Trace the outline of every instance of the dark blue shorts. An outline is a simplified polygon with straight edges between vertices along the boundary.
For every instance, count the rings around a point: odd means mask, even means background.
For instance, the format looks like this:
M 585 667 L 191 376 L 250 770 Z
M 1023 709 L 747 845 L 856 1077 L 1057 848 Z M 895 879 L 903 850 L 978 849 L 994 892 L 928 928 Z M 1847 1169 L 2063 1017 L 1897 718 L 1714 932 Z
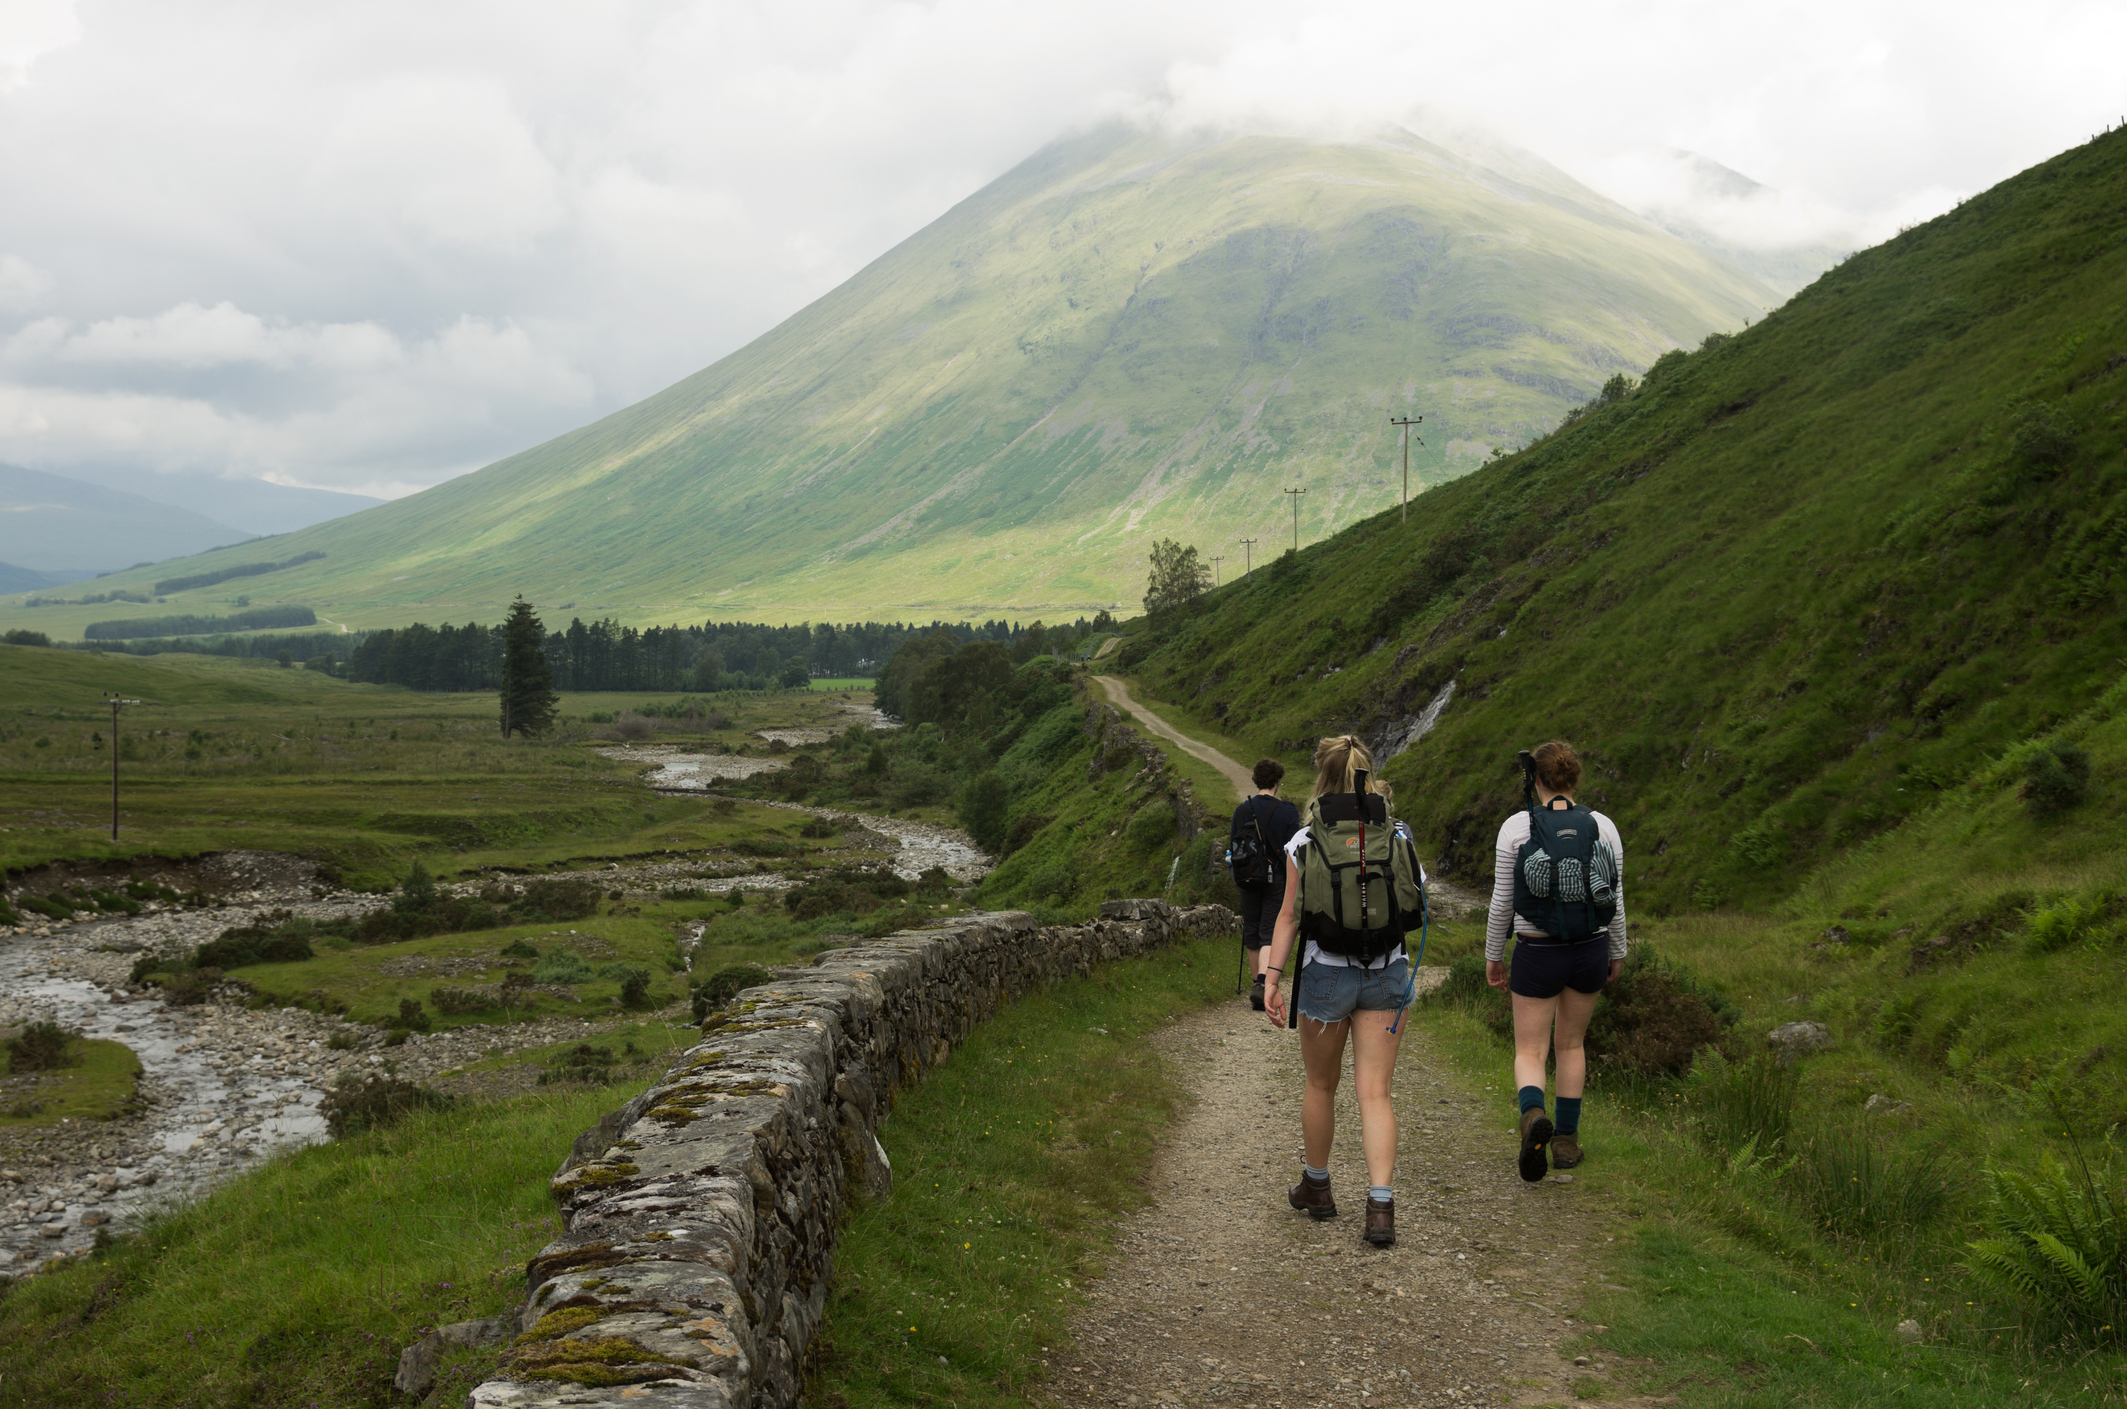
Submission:
M 1610 960 L 1607 935 L 1601 935 L 1575 944 L 1551 944 L 1517 937 L 1511 958 L 1509 989 L 1512 993 L 1538 999 L 1556 998 L 1567 986 L 1582 994 L 1597 994 L 1606 985 Z

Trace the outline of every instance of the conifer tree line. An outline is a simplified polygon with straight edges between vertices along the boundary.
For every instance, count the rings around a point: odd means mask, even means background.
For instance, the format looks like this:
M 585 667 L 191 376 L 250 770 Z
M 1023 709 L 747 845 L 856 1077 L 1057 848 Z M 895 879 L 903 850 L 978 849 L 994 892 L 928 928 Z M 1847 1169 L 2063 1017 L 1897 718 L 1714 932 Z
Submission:
M 1103 617 L 1053 626 L 997 620 L 979 623 L 809 623 L 781 626 L 736 621 L 638 629 L 607 619 L 589 623 L 573 618 L 567 628 L 541 631 L 539 643 L 555 691 L 700 691 L 801 688 L 813 677 L 875 677 L 910 637 L 942 635 L 958 642 L 995 642 L 1017 650 L 1033 630 L 1059 642 L 1082 639 L 1103 624 Z M 418 691 L 463 692 L 499 689 L 505 684 L 506 625 L 414 625 L 370 631 L 354 645 L 345 662 L 347 677 L 355 681 L 403 685 Z

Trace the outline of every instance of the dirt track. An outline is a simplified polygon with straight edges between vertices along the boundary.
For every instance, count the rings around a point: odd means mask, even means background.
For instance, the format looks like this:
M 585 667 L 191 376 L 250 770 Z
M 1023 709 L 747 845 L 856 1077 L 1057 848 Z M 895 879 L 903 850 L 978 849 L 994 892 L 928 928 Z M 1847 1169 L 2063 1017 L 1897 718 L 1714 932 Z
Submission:
M 1244 799 L 1256 791 L 1249 770 L 1222 752 L 1179 732 L 1143 705 L 1133 700 L 1124 682 L 1112 676 L 1094 676 L 1095 680 L 1115 706 L 1134 717 L 1148 731 L 1217 769 L 1234 784 L 1239 798 Z
M 1612 1235 L 1610 1222 L 1571 1181 L 1524 1185 L 1515 1173 L 1513 1135 L 1499 1101 L 1484 1099 L 1446 1073 L 1419 1018 L 1407 1032 L 1396 1084 L 1400 1134 L 1397 1247 L 1376 1251 L 1360 1239 L 1366 1185 L 1348 1076 L 1340 1092 L 1339 1137 L 1330 1168 L 1341 1216 L 1318 1224 L 1286 1206 L 1285 1188 L 1298 1177 L 1300 1069 L 1297 1042 L 1237 999 L 1174 1024 L 1158 1040 L 1189 1077 L 1195 1102 L 1169 1136 L 1147 1179 L 1156 1201 L 1122 1229 L 1115 1262 L 1075 1327 L 1075 1346 L 1050 1360 L 1051 1392 L 1063 1404 L 1272 1406 L 1570 1404 L 1579 1388 L 1617 1393 L 1601 1365 L 1574 1366 L 1571 1343 L 1586 1330 L 1574 1313 L 1591 1280 L 1581 1248 Z

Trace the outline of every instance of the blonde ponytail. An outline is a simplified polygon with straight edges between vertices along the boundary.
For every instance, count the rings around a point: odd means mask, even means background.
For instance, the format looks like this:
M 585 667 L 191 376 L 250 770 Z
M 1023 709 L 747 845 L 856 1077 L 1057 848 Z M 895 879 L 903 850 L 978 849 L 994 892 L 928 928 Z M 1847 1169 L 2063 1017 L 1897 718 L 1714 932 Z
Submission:
M 1372 774 L 1374 767 L 1372 757 L 1363 742 L 1353 735 L 1324 736 L 1317 742 L 1313 757 L 1316 775 L 1310 796 L 1311 800 L 1329 793 L 1348 793 L 1354 791 L 1355 771 L 1362 770 Z

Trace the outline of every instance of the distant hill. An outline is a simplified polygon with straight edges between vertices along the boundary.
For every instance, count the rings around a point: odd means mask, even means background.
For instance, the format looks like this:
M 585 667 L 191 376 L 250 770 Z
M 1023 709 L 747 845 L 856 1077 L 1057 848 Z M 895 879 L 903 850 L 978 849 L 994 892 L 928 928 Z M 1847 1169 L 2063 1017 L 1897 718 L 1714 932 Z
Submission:
M 0 593 L 24 593 L 58 586 L 94 575 L 85 571 L 66 572 L 62 571 L 49 572 L 26 569 L 10 563 L 0 562 Z
M 66 477 L 137 495 L 155 502 L 172 505 L 232 526 L 249 535 L 278 535 L 348 515 L 387 502 L 370 496 L 280 484 L 256 478 L 228 478 L 200 473 L 165 473 L 131 467 L 90 465 L 67 468 Z
M 186 509 L 53 474 L 0 464 L 0 561 L 38 572 L 98 572 L 185 555 L 246 540 L 255 536 Z
M 1640 389 L 1520 453 L 1423 497 L 1406 526 L 1382 512 L 1213 596 L 1202 615 L 1134 626 L 1112 664 L 1228 735 L 1301 765 L 1314 737 L 1352 729 L 1380 745 L 1398 802 L 1444 870 L 1473 880 L 1489 872 L 1493 831 L 1518 800 L 1514 750 L 1562 736 L 1586 751 L 1589 797 L 1624 827 L 1634 903 L 1654 912 L 1771 902 L 1812 866 L 1836 861 L 1971 779 L 2021 777 L 2000 761 L 2076 717 L 2108 719 L 2127 690 L 2127 257 L 2127 128 L 2059 156 L 1833 269 L 1779 311 L 1721 346 L 1658 360 Z M 1937 905 L 2024 864 L 2065 885 L 2086 874 L 2046 851 L 1985 857 Z M 2110 838 L 2117 798 L 2102 792 L 2078 825 Z
M 275 600 L 304 601 L 354 626 L 498 615 L 519 591 L 551 613 L 609 614 L 640 623 L 720 617 L 1069 616 L 1138 599 L 1149 543 L 1164 534 L 1192 540 L 1228 574 L 1291 537 L 1288 485 L 1304 483 L 1299 534 L 1311 540 L 1396 502 L 1400 472 L 1392 412 L 1426 416 L 1412 459 L 1413 492 L 1469 471 L 1494 450 L 1533 438 L 1610 377 L 1763 315 L 1776 293 L 1530 157 L 1464 158 L 1402 131 L 1333 146 L 1266 136 L 1190 143 L 1113 127 L 1049 146 L 751 345 L 635 407 L 432 490 L 285 537 L 276 555 L 322 550 L 329 558 L 273 579 Z

